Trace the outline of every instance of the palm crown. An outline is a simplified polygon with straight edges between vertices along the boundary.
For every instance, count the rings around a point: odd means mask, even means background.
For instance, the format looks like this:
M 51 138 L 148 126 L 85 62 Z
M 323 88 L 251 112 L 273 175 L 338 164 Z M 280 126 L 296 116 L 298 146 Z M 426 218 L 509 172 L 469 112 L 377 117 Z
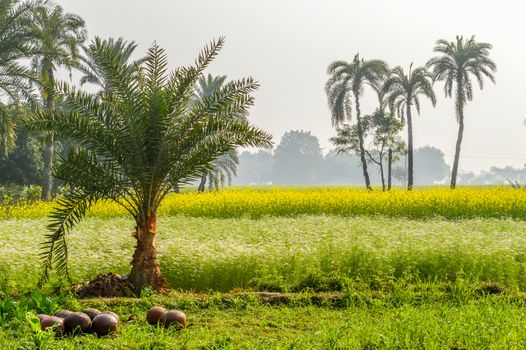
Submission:
M 32 36 L 30 28 L 34 8 L 39 4 L 33 1 L 19 3 L 15 0 L 4 0 L 0 2 L 0 99 L 0 144 L 0 149 L 3 156 L 7 156 L 9 152 L 15 147 L 16 136 L 15 127 L 15 106 L 10 103 L 16 103 L 21 99 L 33 100 L 32 91 L 30 83 L 33 79 L 30 71 L 20 63 L 20 59 L 22 59 L 29 56 L 31 49 L 29 42 Z M 9 104 L 3 104 L 7 100 Z
M 250 78 L 230 82 L 209 96 L 195 100 L 194 87 L 202 72 L 222 47 L 224 39 L 220 38 L 205 48 L 191 67 L 182 67 L 168 74 L 165 52 L 155 44 L 148 52 L 144 64 L 133 73 L 122 61 L 122 54 L 107 47 L 93 52 L 107 74 L 110 91 L 101 99 L 61 84 L 59 90 L 65 95 L 65 109 L 53 113 L 42 111 L 28 120 L 30 129 L 45 131 L 55 131 L 59 137 L 73 141 L 80 146 L 56 167 L 54 175 L 71 186 L 70 191 L 59 200 L 45 245 L 44 262 L 45 273 L 56 262 L 60 271 L 67 274 L 65 235 L 85 214 L 94 203 L 100 200 L 114 201 L 124 207 L 137 221 L 136 236 L 138 242 L 133 264 L 132 279 L 139 290 L 145 284 L 154 284 L 157 276 L 140 277 L 141 273 L 154 267 L 139 265 L 153 259 L 156 265 L 156 253 L 150 258 L 139 258 L 142 242 L 153 238 L 156 232 L 156 211 L 163 198 L 177 184 L 193 181 L 210 170 L 212 161 L 239 146 L 271 147 L 271 135 L 250 125 L 248 121 L 234 118 L 253 104 L 252 93 L 259 85 Z
M 418 67 L 412 71 L 412 64 L 408 74 L 399 66 L 394 68 L 385 82 L 383 87 L 383 91 L 388 94 L 387 101 L 391 111 L 394 112 L 404 121 L 408 105 L 414 105 L 418 113 L 420 113 L 421 102 L 420 95 L 428 98 L 432 102 L 433 106 L 436 105 L 436 97 L 433 90 L 433 83 L 430 75 L 424 67 Z
M 381 60 L 366 60 L 360 59 L 358 53 L 352 62 L 336 61 L 329 65 L 327 72 L 330 77 L 326 84 L 326 91 L 328 98 L 329 107 L 331 110 L 333 126 L 338 126 L 351 119 L 352 106 L 351 101 L 351 94 L 356 100 L 362 94 L 364 85 L 368 84 L 374 87 L 378 82 L 387 72 L 387 64 Z
M 455 41 L 438 40 L 434 51 L 443 55 L 431 59 L 427 64 L 432 70 L 434 80 L 442 80 L 445 82 L 444 87 L 445 95 L 451 97 L 454 89 L 456 94 L 457 119 L 459 116 L 459 110 L 465 106 L 467 102 L 473 100 L 473 85 L 471 76 L 475 77 L 482 90 L 484 82 L 482 78 L 487 77 L 495 84 L 495 78 L 493 73 L 496 71 L 496 65 L 489 57 L 489 51 L 493 46 L 488 43 L 482 43 L 475 41 L 475 36 L 465 39 L 461 36 L 457 36 Z
M 99 37 L 95 37 L 93 41 L 87 46 L 83 46 L 83 50 L 86 56 L 80 56 L 81 64 L 79 68 L 83 74 L 80 79 L 81 86 L 88 83 L 98 86 L 102 89 L 101 94 L 109 90 L 107 79 L 107 73 L 104 71 L 102 63 L 98 61 L 98 52 L 105 49 L 114 50 L 116 54 L 115 56 L 122 60 L 122 64 L 126 64 L 131 71 L 135 70 L 135 66 L 140 64 L 144 61 L 140 60 L 129 62 L 132 54 L 138 45 L 134 42 L 128 42 L 121 38 L 115 40 L 112 38 L 105 40 Z

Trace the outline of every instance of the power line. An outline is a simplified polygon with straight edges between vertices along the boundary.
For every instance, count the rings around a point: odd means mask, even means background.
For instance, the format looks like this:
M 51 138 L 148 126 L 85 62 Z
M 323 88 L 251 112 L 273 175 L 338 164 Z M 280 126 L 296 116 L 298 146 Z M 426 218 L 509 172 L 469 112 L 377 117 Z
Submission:
M 494 159 L 511 160 L 522 161 L 526 161 L 526 155 L 522 158 L 518 158 L 514 156 L 509 156 L 489 155 L 466 155 L 461 153 L 459 158 L 471 158 L 490 159 Z M 452 154 L 445 154 L 445 156 L 450 157 L 454 157 L 454 155 Z

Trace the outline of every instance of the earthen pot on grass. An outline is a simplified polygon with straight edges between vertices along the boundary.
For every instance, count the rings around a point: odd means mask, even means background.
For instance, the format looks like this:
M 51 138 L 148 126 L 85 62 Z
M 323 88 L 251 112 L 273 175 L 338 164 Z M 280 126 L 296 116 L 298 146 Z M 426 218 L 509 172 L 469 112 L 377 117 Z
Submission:
M 120 324 L 120 317 L 115 313 L 111 311 L 103 311 L 105 312 L 101 312 L 101 314 L 108 314 L 113 316 L 117 319 L 118 323 L 118 327 Z
M 83 333 L 87 333 L 91 331 L 91 320 L 89 316 L 81 312 L 72 313 L 64 318 L 64 328 L 66 333 L 70 334 Z
M 46 331 L 48 328 L 52 328 L 56 327 L 56 332 L 60 333 L 65 330 L 64 329 L 64 320 L 61 318 L 55 316 L 39 315 L 40 322 L 40 326 L 42 331 Z
M 119 320 L 114 316 L 108 313 L 101 313 L 94 318 L 92 322 L 92 327 L 93 331 L 97 333 L 98 336 L 105 336 L 114 332 L 117 330 L 119 324 Z
M 63 319 L 67 317 L 69 315 L 73 313 L 72 311 L 68 310 L 62 310 L 58 311 L 55 315 L 57 317 L 63 318 Z
M 182 312 L 178 310 L 172 310 L 163 314 L 160 319 L 160 324 L 164 326 L 162 327 L 168 328 L 172 326 L 175 326 L 179 328 L 183 328 L 186 324 L 186 315 Z
M 158 324 L 160 320 L 162 315 L 168 311 L 165 308 L 161 307 L 153 307 L 147 311 L 146 318 L 147 322 L 151 325 L 156 325 Z
M 81 311 L 81 312 L 89 316 L 92 321 L 93 321 L 94 318 L 102 312 L 97 309 L 93 308 L 86 308 Z

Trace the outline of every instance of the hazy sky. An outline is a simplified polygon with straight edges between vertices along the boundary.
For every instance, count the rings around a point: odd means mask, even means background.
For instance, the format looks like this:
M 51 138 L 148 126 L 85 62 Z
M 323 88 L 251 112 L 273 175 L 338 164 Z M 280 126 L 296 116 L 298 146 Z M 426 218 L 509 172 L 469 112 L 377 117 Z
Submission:
M 284 132 L 293 129 L 311 130 L 319 139 L 325 152 L 332 147 L 327 139 L 334 135 L 324 90 L 327 64 L 340 59 L 351 61 L 358 51 L 363 58 L 384 58 L 392 67 L 400 65 L 407 70 L 410 63 L 423 66 L 432 55 L 435 41 L 440 38 L 453 40 L 457 34 L 468 36 L 475 34 L 477 40 L 491 43 L 494 47 L 490 54 L 498 66 L 496 86 L 487 81 L 483 91 L 476 89 L 474 99 L 465 110 L 466 126 L 460 164 L 461 170 L 480 170 L 493 165 L 522 167 L 526 160 L 526 112 L 523 101 L 526 94 L 526 22 L 524 18 L 526 7 L 522 1 L 448 0 L 346 0 L 193 0 L 189 1 L 167 0 L 58 0 L 66 11 L 77 13 L 85 19 L 90 36 L 121 37 L 139 43 L 137 51 L 142 55 L 155 40 L 166 50 L 172 67 L 191 63 L 205 44 L 221 35 L 227 38 L 226 45 L 208 71 L 213 74 L 226 74 L 230 79 L 251 76 L 261 83 L 251 115 L 252 122 L 273 134 L 277 143 Z M 443 149 L 448 163 L 452 163 L 457 132 L 453 100 L 444 97 L 442 84 L 436 84 L 437 108 L 424 101 L 420 118 L 415 113 L 414 130 L 415 147 L 430 145 Z M 362 104 L 363 112 L 367 114 L 377 108 L 374 92 L 366 89 Z

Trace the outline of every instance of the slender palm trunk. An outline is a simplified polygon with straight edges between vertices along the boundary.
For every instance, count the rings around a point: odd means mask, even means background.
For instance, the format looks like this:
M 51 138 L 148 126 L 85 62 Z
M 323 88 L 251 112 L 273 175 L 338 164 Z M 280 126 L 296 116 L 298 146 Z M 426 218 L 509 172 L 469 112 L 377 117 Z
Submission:
M 461 105 L 459 108 L 459 126 L 457 139 L 456 144 L 454 160 L 452 172 L 451 183 L 451 187 L 453 190 L 456 186 L 457 173 L 458 173 L 459 158 L 461 149 L 461 145 L 463 137 L 464 124 L 463 115 L 463 108 Z
M 54 140 L 52 134 L 47 141 L 43 148 L 43 173 L 41 195 L 41 200 L 48 200 L 52 192 L 53 182 L 52 176 L 52 172 L 54 149 Z M 47 69 L 48 78 L 48 82 L 49 86 L 47 87 L 46 108 L 48 110 L 55 110 L 54 85 L 54 73 L 52 67 Z
M 145 286 L 149 286 L 158 292 L 162 292 L 167 289 L 167 282 L 161 273 L 157 257 L 157 252 L 155 242 L 155 238 L 157 231 L 157 219 L 155 213 L 137 221 L 135 236 L 137 243 L 132 262 L 132 267 L 130 275 L 130 280 L 135 289 L 134 292 L 138 295 Z
M 413 165 L 413 134 L 412 125 L 411 104 L 409 99 L 407 105 L 407 110 L 406 112 L 408 128 L 408 178 L 407 189 L 412 191 L 413 185 L 413 176 L 414 172 Z
M 459 126 L 457 139 L 456 144 L 454 160 L 451 179 L 451 189 L 454 189 L 456 186 L 456 181 L 458 170 L 459 159 L 461 147 L 463 136 L 464 124 L 463 115 L 464 101 L 464 97 L 462 87 L 463 84 L 462 79 L 462 75 L 458 74 L 456 79 L 457 87 L 457 108 Z
M 370 180 L 368 172 L 366 159 L 365 156 L 364 141 L 362 125 L 359 98 L 359 93 L 355 92 L 356 103 L 357 123 L 360 151 L 360 156 L 366 187 L 368 190 L 372 190 L 370 183 Z
M 203 192 L 205 191 L 205 187 L 207 179 L 207 175 L 205 175 L 201 177 L 201 180 L 198 186 L 198 192 Z
M 389 147 L 388 154 L 388 191 L 391 190 L 392 184 L 392 149 L 390 148 Z

